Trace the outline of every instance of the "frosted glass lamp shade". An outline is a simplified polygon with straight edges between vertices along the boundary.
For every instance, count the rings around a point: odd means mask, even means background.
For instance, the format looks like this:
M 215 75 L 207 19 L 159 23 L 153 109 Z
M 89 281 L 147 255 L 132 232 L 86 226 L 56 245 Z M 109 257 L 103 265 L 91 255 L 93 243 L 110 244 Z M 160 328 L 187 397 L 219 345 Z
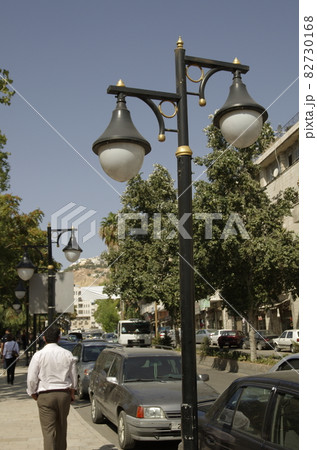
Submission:
M 259 138 L 263 124 L 263 120 L 261 115 L 258 111 L 252 110 L 237 110 L 228 113 L 219 120 L 220 129 L 227 142 L 238 148 L 246 148 L 253 144 Z
M 63 250 L 64 254 L 66 258 L 69 262 L 76 262 L 78 259 L 82 251 L 77 242 L 75 235 L 74 236 L 73 232 L 67 245 Z
M 27 281 L 31 279 L 33 275 L 36 268 L 31 261 L 27 253 L 25 253 L 22 259 L 16 268 L 19 278 L 23 280 L 23 281 Z
M 99 148 L 99 157 L 100 163 L 104 171 L 113 179 L 120 182 L 125 182 L 138 174 L 142 166 L 145 154 L 144 147 L 135 143 L 119 141 L 106 144 Z

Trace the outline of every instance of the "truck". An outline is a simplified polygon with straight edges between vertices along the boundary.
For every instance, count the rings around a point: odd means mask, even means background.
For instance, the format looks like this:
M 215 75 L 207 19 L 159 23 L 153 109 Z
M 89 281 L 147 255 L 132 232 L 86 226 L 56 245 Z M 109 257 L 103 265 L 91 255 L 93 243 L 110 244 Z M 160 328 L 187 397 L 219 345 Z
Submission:
M 151 326 L 150 322 L 144 320 L 138 319 L 127 319 L 125 320 L 120 320 L 117 327 L 118 343 L 122 345 L 130 347 L 132 346 L 147 347 L 151 346 L 152 335 L 151 330 Z

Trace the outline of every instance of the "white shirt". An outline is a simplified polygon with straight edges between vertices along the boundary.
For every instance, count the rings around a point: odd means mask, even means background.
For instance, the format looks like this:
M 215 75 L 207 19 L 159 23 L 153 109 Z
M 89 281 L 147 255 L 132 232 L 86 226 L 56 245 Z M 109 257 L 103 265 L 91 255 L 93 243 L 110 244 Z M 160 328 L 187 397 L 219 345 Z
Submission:
M 54 343 L 45 344 L 44 348 L 34 354 L 29 365 L 27 379 L 27 393 L 30 395 L 44 391 L 58 389 L 65 389 L 69 388 L 76 389 L 77 385 L 77 378 L 76 361 L 71 352 Z

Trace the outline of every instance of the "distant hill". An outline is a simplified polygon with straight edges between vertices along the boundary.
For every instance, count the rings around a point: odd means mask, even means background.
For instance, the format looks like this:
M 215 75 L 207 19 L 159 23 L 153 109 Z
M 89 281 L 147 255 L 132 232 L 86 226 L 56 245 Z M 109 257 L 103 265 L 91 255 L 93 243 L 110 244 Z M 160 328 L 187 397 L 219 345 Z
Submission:
M 92 285 L 96 286 L 103 285 L 107 278 L 107 274 L 109 270 L 104 263 L 100 257 L 93 257 L 95 258 L 80 259 L 75 263 L 71 264 L 65 271 L 72 271 L 74 274 L 74 284 L 87 287 Z

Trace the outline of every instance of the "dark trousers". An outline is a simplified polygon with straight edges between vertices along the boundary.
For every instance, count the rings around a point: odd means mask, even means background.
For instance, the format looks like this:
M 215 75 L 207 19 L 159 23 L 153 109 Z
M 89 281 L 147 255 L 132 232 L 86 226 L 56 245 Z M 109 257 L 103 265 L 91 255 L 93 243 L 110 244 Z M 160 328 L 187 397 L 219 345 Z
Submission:
M 5 361 L 5 367 L 7 371 L 7 382 L 13 385 L 15 373 L 16 359 L 14 358 L 6 358 Z
M 69 413 L 71 398 L 70 392 L 51 391 L 53 392 L 40 393 L 37 400 L 37 406 L 38 404 L 40 422 L 44 441 L 44 450 L 66 450 L 67 446 L 67 417 Z

